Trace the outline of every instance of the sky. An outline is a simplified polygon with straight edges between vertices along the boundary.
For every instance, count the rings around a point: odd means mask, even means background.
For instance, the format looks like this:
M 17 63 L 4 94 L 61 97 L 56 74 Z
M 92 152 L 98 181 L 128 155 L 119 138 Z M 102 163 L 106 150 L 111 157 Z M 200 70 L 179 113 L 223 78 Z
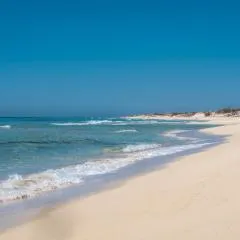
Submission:
M 115 115 L 150 112 L 190 111 L 213 110 L 217 108 L 231 106 L 240 106 L 239 90 L 240 86 L 240 17 L 239 13 L 240 5 L 239 1 L 204 0 L 200 1 L 188 0 L 129 1 L 91 0 L 86 1 L 76 0 L 44 0 L 40 1 L 24 0 L 0 0 L 0 116 L 58 116 L 72 115 L 76 116 Z

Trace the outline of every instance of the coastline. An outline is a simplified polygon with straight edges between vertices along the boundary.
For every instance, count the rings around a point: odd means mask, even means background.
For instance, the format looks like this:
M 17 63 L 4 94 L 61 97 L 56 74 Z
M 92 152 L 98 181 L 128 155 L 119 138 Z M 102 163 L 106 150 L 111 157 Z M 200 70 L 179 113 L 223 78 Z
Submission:
M 161 120 L 180 121 L 188 121 L 190 125 L 192 120 L 193 121 L 195 125 L 197 120 L 198 121 L 202 124 L 206 123 L 207 124 L 222 124 L 227 125 L 232 124 L 236 124 L 240 123 L 240 115 L 232 116 L 228 116 L 224 114 L 214 114 L 210 116 L 205 116 L 204 113 L 196 113 L 195 115 L 189 116 L 185 116 L 186 114 L 173 115 L 169 114 L 155 115 L 151 115 L 146 114 L 131 116 L 124 117 L 124 118 L 129 119 L 133 119 L 152 120 Z
M 236 213 L 240 210 L 238 206 L 239 196 L 233 197 L 236 192 L 234 186 L 237 181 L 237 163 L 238 143 L 240 136 L 240 126 L 237 120 L 227 120 L 224 126 L 202 130 L 202 132 L 219 135 L 229 135 L 225 143 L 203 151 L 182 157 L 173 162 L 168 163 L 166 167 L 129 179 L 122 184 L 82 199 L 77 199 L 50 209 L 46 209 L 36 218 L 32 221 L 0 233 L 0 239 L 14 239 L 19 236 L 23 239 L 97 239 L 198 239 L 238 239 L 239 234 L 237 226 L 238 217 Z M 227 217 L 228 223 L 227 227 L 223 224 Z M 212 124 L 223 124 L 216 120 Z M 229 234 L 233 231 L 233 236 Z

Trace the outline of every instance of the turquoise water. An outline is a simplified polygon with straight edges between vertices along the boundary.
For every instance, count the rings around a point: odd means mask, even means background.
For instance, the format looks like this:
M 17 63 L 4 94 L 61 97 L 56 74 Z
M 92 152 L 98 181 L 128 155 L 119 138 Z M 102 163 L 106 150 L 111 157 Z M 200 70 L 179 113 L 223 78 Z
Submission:
M 92 118 L 0 118 L 0 202 L 5 202 L 20 199 L 35 197 L 43 193 L 75 184 L 83 184 L 87 177 L 115 172 L 122 168 L 141 160 L 154 157 L 169 155 L 186 150 L 198 148 L 208 144 L 201 139 L 191 137 L 181 136 L 186 131 L 190 131 L 203 128 L 200 124 L 193 125 L 183 121 L 132 120 L 128 119 Z

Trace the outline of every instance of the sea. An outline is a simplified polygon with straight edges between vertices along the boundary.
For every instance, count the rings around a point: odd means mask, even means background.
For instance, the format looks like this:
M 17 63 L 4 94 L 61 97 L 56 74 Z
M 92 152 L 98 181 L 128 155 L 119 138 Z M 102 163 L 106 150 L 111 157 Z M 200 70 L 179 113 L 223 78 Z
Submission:
M 171 156 L 179 153 L 183 154 L 188 151 L 197 150 L 216 144 L 217 139 L 207 135 L 200 134 L 198 130 L 209 127 L 209 126 L 200 122 L 176 121 L 150 120 L 123 118 L 106 118 L 101 117 L 97 118 L 81 117 L 68 118 L 38 117 L 17 117 L 15 118 L 0 118 L 0 205 L 30 199 L 35 199 L 39 197 L 56 191 L 60 189 L 66 189 L 72 186 L 86 186 L 88 179 L 100 178 L 109 174 L 113 176 L 119 172 L 141 162 L 148 164 L 153 157 L 160 165 L 165 156 Z

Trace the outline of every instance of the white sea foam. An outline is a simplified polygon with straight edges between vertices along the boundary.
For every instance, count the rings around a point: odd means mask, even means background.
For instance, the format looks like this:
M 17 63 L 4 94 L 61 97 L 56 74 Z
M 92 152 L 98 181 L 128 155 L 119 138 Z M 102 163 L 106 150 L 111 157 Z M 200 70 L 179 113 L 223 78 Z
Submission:
M 117 122 L 116 124 L 116 122 L 111 125 L 116 126 L 123 126 L 132 125 L 130 123 L 126 122 Z
M 148 125 L 157 124 L 161 124 L 161 122 L 153 120 L 145 120 L 143 121 L 127 121 L 114 124 L 117 125 L 146 125 L 150 124 Z
M 135 129 L 122 129 L 124 130 L 115 131 L 115 133 L 128 133 L 139 132 Z
M 11 125 L 0 125 L 0 128 L 5 129 L 10 129 L 11 127 Z
M 127 121 L 112 122 L 114 123 L 112 125 L 120 126 L 129 125 L 156 125 L 160 124 L 169 125 L 181 124 L 185 124 L 186 123 L 182 121 L 182 122 L 173 121 L 169 122 L 171 121 L 166 121 L 150 120 L 144 120 L 140 121 L 129 120 Z
M 148 150 L 157 148 L 161 147 L 161 144 L 138 144 L 136 145 L 129 145 L 122 150 L 122 151 L 126 153 L 130 153 L 140 151 Z
M 148 125 L 165 124 L 170 124 L 170 125 L 182 123 L 184 122 L 171 122 L 163 121 L 165 122 L 154 120 L 135 121 L 132 120 L 124 121 L 102 120 L 89 120 L 91 121 L 81 122 L 66 122 L 60 123 L 62 122 L 51 123 L 51 125 L 60 126 L 78 126 L 97 125 L 107 125 L 118 126 L 137 125 Z
M 179 136 L 179 134 L 186 132 L 188 132 L 188 130 L 171 130 L 173 131 L 169 131 L 165 133 L 164 132 L 164 136 L 177 139 L 180 140 L 191 140 L 195 141 L 199 139 L 196 138 L 183 136 Z
M 155 118 L 154 120 L 154 118 L 150 119 L 138 118 L 140 119 L 124 118 L 123 119 L 130 122 L 144 123 L 161 124 L 177 124 L 186 123 L 190 121 L 183 120 L 179 121 L 175 120 L 163 120 Z
M 4 202 L 35 197 L 39 195 L 43 192 L 53 191 L 53 190 L 75 184 L 82 184 L 87 176 L 98 175 L 117 171 L 119 169 L 144 159 L 160 156 L 169 155 L 187 150 L 200 148 L 211 143 L 199 143 L 197 144 L 192 144 L 167 147 L 162 147 L 157 144 L 144 144 L 132 146 L 129 146 L 125 149 L 122 157 L 113 158 L 91 161 L 85 163 L 53 170 L 52 169 L 39 173 L 23 176 L 17 174 L 11 176 L 7 179 L 0 182 L 0 202 Z
M 188 122 L 186 121 L 162 121 L 164 122 L 160 122 L 158 123 L 170 125 L 179 124 L 185 124 Z
M 100 125 L 109 124 L 113 122 L 114 121 L 106 120 L 90 120 L 92 121 L 82 122 L 73 122 L 57 123 L 51 123 L 51 125 L 60 126 L 79 126 L 94 125 Z

